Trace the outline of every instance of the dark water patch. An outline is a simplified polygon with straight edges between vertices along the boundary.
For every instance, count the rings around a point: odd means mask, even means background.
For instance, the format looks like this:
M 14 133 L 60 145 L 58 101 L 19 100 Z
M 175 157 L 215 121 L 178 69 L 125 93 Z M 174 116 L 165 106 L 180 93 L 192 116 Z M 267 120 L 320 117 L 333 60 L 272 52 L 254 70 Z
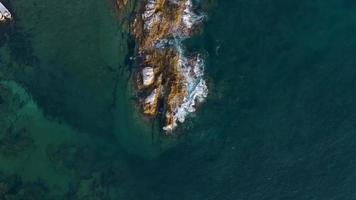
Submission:
M 320 199 L 352 199 L 356 197 L 352 189 L 356 183 L 354 166 L 355 130 L 354 122 L 356 105 L 354 90 L 356 72 L 354 68 L 355 39 L 353 35 L 356 17 L 353 9 L 345 8 L 349 1 L 292 2 L 238 1 L 218 2 L 218 9 L 212 10 L 203 35 L 204 39 L 192 41 L 192 47 L 201 45 L 209 51 L 209 63 L 206 74 L 211 77 L 210 95 L 192 125 L 185 134 L 185 144 L 173 149 L 156 160 L 137 164 L 136 170 L 145 181 L 151 183 L 152 199 Z
M 9 39 L 8 43 L 10 51 L 11 60 L 16 61 L 16 64 L 34 66 L 38 64 L 38 59 L 34 54 L 34 52 L 31 39 L 32 37 L 30 34 L 23 31 L 21 27 L 18 27 L 16 23 L 13 23 L 11 29 L 12 27 L 12 31 L 9 32 Z
M 21 177 L 14 175 L 6 175 L 2 172 L 0 172 L 0 198 L 5 200 L 6 199 L 30 199 L 28 200 L 37 199 L 44 199 L 42 200 L 50 199 L 54 199 L 54 197 L 49 196 L 48 193 L 48 189 L 44 183 L 39 180 L 36 182 L 27 182 L 22 180 Z
M 17 81 L 21 83 L 31 92 L 33 97 L 41 106 L 48 117 L 67 122 L 76 127 L 83 130 L 108 136 L 113 133 L 114 120 L 113 113 L 117 83 L 120 78 L 118 74 L 121 65 L 120 61 L 126 54 L 118 48 L 124 49 L 120 45 L 125 45 L 125 39 L 121 39 L 118 25 L 110 15 L 110 9 L 107 9 L 106 4 L 100 4 L 101 12 L 87 12 L 97 5 L 89 2 L 85 8 L 81 8 L 79 3 L 70 6 L 64 3 L 58 4 L 47 2 L 40 6 L 33 2 L 18 2 L 14 10 L 19 9 L 18 15 L 15 22 L 26 28 L 26 30 L 17 29 L 11 36 L 12 40 L 9 44 L 12 53 L 11 60 L 15 61 L 20 65 L 32 66 L 31 73 L 18 77 Z M 71 19 L 78 19 L 66 23 L 61 19 L 69 14 Z M 110 38 L 104 37 L 102 33 L 111 28 Z M 30 29 L 32 36 L 25 34 Z M 20 12 L 27 9 L 26 13 Z M 114 47 L 112 40 L 116 42 Z M 36 54 L 35 58 L 30 55 Z M 26 72 L 30 71 L 26 68 Z
M 10 125 L 6 130 L 1 131 L 0 146 L 0 154 L 6 157 L 10 157 L 17 156 L 17 155 L 29 150 L 29 148 L 33 148 L 34 146 L 34 140 L 30 137 L 29 137 L 26 129 L 24 128 L 18 130 L 14 130 L 14 127 Z

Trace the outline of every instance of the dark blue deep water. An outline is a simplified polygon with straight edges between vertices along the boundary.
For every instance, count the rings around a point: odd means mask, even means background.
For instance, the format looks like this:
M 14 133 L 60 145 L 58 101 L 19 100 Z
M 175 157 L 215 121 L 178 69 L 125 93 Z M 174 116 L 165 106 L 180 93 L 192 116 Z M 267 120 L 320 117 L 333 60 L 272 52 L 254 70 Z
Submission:
M 208 16 L 201 33 L 184 42 L 189 48 L 203 52 L 207 60 L 206 70 L 209 92 L 207 100 L 189 120 L 181 126 L 176 137 L 162 136 L 149 122 L 138 115 L 134 107 L 133 94 L 130 84 L 130 63 L 128 59 L 132 50 L 127 33 L 123 28 L 127 15 L 119 17 L 112 7 L 111 1 L 80 0 L 76 1 L 29 0 L 3 1 L 14 12 L 15 20 L 0 26 L 0 199 L 26 199 L 152 200 L 356 200 L 356 2 L 349 0 L 274 0 L 201 0 Z

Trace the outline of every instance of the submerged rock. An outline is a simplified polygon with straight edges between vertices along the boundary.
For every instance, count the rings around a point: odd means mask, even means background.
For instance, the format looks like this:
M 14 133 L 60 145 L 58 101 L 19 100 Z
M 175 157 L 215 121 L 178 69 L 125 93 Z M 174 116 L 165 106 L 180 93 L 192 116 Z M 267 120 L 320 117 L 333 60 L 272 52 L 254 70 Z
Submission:
M 123 8 L 127 5 L 128 1 L 129 0 L 116 0 L 116 4 L 120 10 L 121 9 Z
M 163 119 L 163 129 L 167 131 L 172 131 L 177 125 L 177 121 L 184 122 L 185 118 L 190 112 L 194 112 L 198 102 L 202 102 L 207 96 L 208 89 L 203 78 L 204 74 L 204 62 L 200 54 L 187 55 L 184 51 L 181 41 L 188 37 L 196 31 L 205 15 L 195 13 L 195 6 L 191 0 L 183 0 L 179 1 L 169 0 L 147 0 L 138 2 L 136 14 L 131 25 L 131 32 L 135 39 L 136 43 L 136 64 L 143 67 L 136 72 L 136 83 L 137 89 L 147 95 L 141 100 L 143 113 L 151 116 L 160 113 Z M 158 112 L 158 105 L 162 105 L 164 112 Z
M 40 180 L 32 182 L 23 180 L 21 177 L 15 174 L 8 175 L 1 171 L 0 174 L 0 199 L 3 200 L 12 200 L 21 199 L 32 200 L 41 199 L 45 200 L 49 199 L 53 199 L 55 198 L 48 193 L 49 189 L 48 189 L 47 185 Z
M 19 113 L 24 104 L 25 104 L 26 98 L 18 94 L 14 91 L 14 87 L 15 83 L 13 82 L 0 81 L 0 155 L 7 157 L 15 157 L 27 150 L 33 147 L 34 143 L 33 139 L 29 135 L 27 129 L 16 124 L 20 117 Z

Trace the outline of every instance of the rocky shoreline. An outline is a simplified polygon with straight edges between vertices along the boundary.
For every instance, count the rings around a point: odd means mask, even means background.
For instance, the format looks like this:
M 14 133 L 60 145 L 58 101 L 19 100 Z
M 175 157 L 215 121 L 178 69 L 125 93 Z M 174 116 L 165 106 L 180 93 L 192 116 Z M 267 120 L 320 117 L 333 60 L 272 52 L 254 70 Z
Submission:
M 172 0 L 147 0 L 137 2 L 135 13 L 130 25 L 130 31 L 136 43 L 134 61 L 135 68 L 134 75 L 135 86 L 139 94 L 139 103 L 142 110 L 143 114 L 154 117 L 158 116 L 162 119 L 163 129 L 168 133 L 177 128 L 177 122 L 183 122 L 188 114 L 195 111 L 197 104 L 203 101 L 207 96 L 208 91 L 204 78 L 204 58 L 198 53 L 187 53 L 181 42 L 199 30 L 200 25 L 205 15 L 196 13 L 196 5 L 192 0 L 184 0 L 180 1 Z M 119 8 L 125 5 L 125 1 L 119 0 L 118 2 Z

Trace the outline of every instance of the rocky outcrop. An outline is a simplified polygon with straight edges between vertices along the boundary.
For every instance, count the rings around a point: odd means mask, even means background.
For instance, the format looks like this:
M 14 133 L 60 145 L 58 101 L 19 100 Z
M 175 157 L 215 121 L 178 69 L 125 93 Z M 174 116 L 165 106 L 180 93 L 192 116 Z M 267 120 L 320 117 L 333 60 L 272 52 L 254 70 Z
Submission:
M 12 16 L 9 10 L 0 2 L 0 22 L 8 20 L 11 20 L 12 18 Z
M 152 84 L 154 81 L 154 71 L 152 67 L 146 67 L 142 70 L 143 84 L 144 86 L 148 86 Z
M 147 0 L 138 2 L 136 13 L 130 27 L 131 32 L 136 42 L 136 56 L 135 63 L 138 67 L 135 74 L 135 81 L 137 89 L 144 94 L 139 101 L 141 102 L 143 113 L 149 116 L 154 116 L 159 113 L 163 119 L 163 129 L 170 133 L 177 125 L 177 121 L 184 122 L 185 118 L 190 112 L 194 112 L 198 102 L 202 102 L 206 97 L 208 92 L 206 84 L 203 78 L 204 66 L 204 62 L 201 55 L 196 53 L 188 55 L 185 54 L 181 41 L 188 37 L 198 29 L 200 23 L 203 19 L 203 15 L 195 13 L 193 2 L 190 0 Z M 158 112 L 160 104 L 162 107 L 162 112 Z

